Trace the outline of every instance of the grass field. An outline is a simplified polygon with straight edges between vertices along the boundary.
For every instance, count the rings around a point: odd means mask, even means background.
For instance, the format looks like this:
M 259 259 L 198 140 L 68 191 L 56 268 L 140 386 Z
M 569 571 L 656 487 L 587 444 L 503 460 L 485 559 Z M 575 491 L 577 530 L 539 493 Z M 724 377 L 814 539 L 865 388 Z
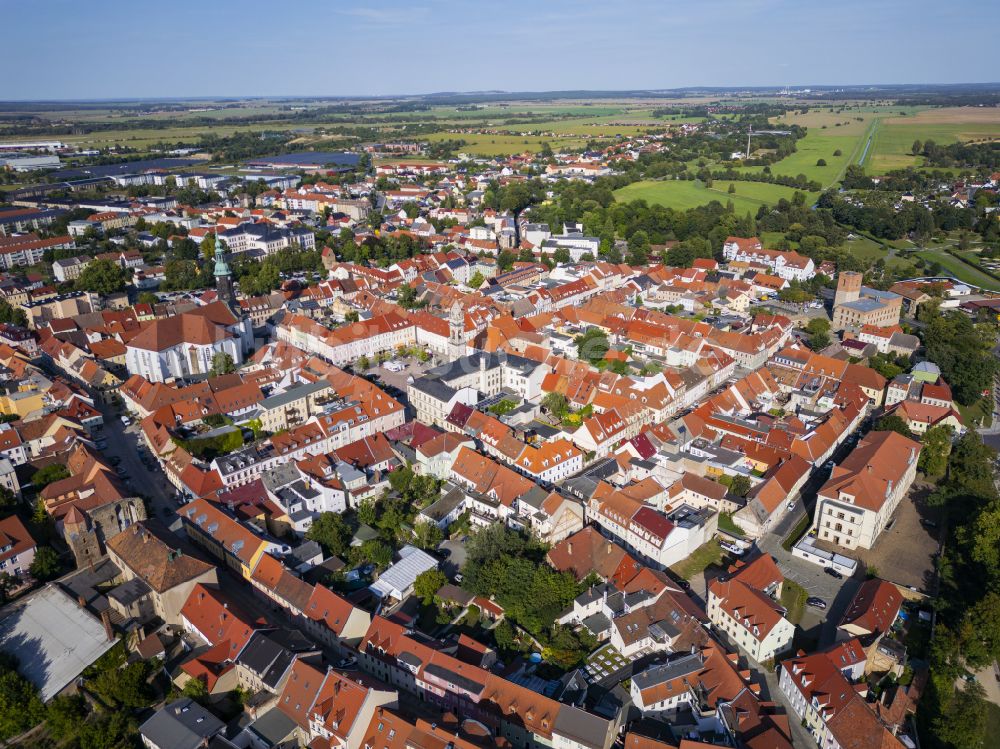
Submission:
M 811 126 L 805 137 L 796 142 L 797 151 L 771 165 L 771 171 L 775 174 L 795 177 L 803 173 L 807 178 L 820 182 L 824 189 L 831 187 L 841 179 L 848 165 L 857 162 L 863 152 L 869 130 L 873 128 L 878 119 L 870 115 L 864 115 L 865 121 L 861 122 L 838 115 L 836 121 L 848 123 L 840 127 L 830 126 L 824 129 Z M 817 166 L 819 159 L 826 161 L 826 166 Z M 759 171 L 761 167 L 748 167 L 753 171 Z M 799 115 L 798 119 L 805 119 L 808 115 Z M 835 155 L 839 150 L 840 156 Z
M 883 120 L 874 140 L 872 157 L 866 165 L 867 171 L 873 174 L 879 174 L 890 170 L 922 165 L 922 157 L 912 155 L 911 148 L 915 140 L 925 141 L 929 139 L 942 144 L 964 141 L 1000 138 L 1000 108 L 946 107 L 934 109 L 925 109 L 907 117 L 887 117 Z
M 715 199 L 724 205 L 731 200 L 737 214 L 754 213 L 763 205 L 773 205 L 783 198 L 791 200 L 795 193 L 795 189 L 773 184 L 739 181 L 717 181 L 709 188 L 699 181 L 639 181 L 615 191 L 616 200 L 624 202 L 639 199 L 680 210 L 706 205 Z M 736 193 L 728 193 L 729 184 L 735 185 Z M 815 199 L 816 193 L 807 193 L 810 199 Z
M 1000 282 L 981 272 L 942 250 L 925 249 L 914 254 L 929 262 L 936 262 L 940 264 L 946 273 L 952 275 L 961 281 L 992 290 L 1000 290 Z
M 699 573 L 703 572 L 708 566 L 720 566 L 724 555 L 717 539 L 712 539 L 697 549 L 685 559 L 672 566 L 671 570 L 681 578 L 689 580 Z

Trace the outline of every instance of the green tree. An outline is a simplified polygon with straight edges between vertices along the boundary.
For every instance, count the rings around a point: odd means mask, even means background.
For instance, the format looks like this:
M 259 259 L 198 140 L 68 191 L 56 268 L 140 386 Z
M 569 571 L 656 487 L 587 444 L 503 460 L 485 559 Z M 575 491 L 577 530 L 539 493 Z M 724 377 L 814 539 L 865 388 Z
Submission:
M 424 605 L 428 606 L 433 604 L 438 590 L 448 582 L 443 572 L 435 568 L 420 573 L 416 578 L 414 584 L 414 592 L 417 597 L 420 598 Z
M 0 739 L 6 740 L 19 735 L 39 724 L 45 718 L 45 708 L 39 697 L 37 689 L 17 671 L 18 661 L 4 654 L 0 659 Z
M 934 734 L 943 746 L 955 749 L 973 749 L 977 747 L 984 747 L 984 740 L 986 736 L 986 725 L 987 707 L 984 688 L 978 682 L 967 683 L 960 689 L 954 689 L 954 695 L 951 700 L 947 714 L 943 715 L 934 723 Z
M 595 366 L 602 362 L 610 347 L 607 336 L 600 328 L 591 327 L 581 335 L 577 336 L 574 340 L 580 359 L 588 362 Z
M 650 247 L 649 235 L 643 230 L 638 230 L 629 237 L 628 242 L 629 255 L 627 259 L 630 265 L 637 265 L 639 266 L 648 264 L 648 255 Z
M 31 575 L 36 579 L 43 582 L 53 579 L 58 576 L 61 570 L 61 564 L 59 556 L 55 550 L 48 546 L 42 546 L 37 549 L 33 560 L 29 568 Z
M 479 289 L 485 281 L 485 279 L 481 272 L 477 271 L 472 275 L 468 283 L 468 286 L 473 289 Z
M 90 262 L 84 269 L 74 283 L 76 289 L 93 292 L 105 296 L 120 292 L 126 288 L 126 278 L 124 270 L 119 264 L 107 259 L 97 259 Z
M 816 165 L 818 167 L 823 167 L 827 166 L 827 163 L 825 159 L 821 158 L 817 160 Z
M 70 476 L 69 471 L 65 465 L 54 463 L 41 468 L 33 475 L 31 480 L 34 487 L 39 490 L 52 483 Z
M 918 469 L 931 478 L 943 476 L 947 466 L 952 447 L 952 427 L 944 425 L 940 425 L 928 429 L 922 439 L 923 446 L 918 461 Z
M 502 250 L 497 257 L 497 266 L 500 271 L 507 271 L 511 270 L 516 259 L 516 255 L 507 250 Z
M 902 418 L 895 414 L 889 414 L 882 417 L 875 423 L 874 428 L 877 431 L 893 431 L 911 439 L 915 436 Z
M 46 724 L 50 733 L 56 738 L 64 741 L 70 739 L 76 735 L 88 712 L 86 702 L 81 694 L 59 695 L 52 699 L 46 709 Z
M 314 520 L 307 532 L 306 537 L 319 543 L 327 554 L 340 556 L 348 549 L 353 533 L 341 515 L 333 512 L 324 512 Z
M 144 291 L 137 296 L 137 304 L 144 304 L 153 305 L 157 304 L 159 300 L 157 295 L 154 292 Z
M 746 497 L 749 493 L 752 487 L 752 485 L 748 477 L 741 475 L 737 475 L 732 478 L 729 489 L 730 493 L 739 497 Z
M 569 408 L 567 400 L 564 396 L 555 392 L 547 394 L 542 400 L 542 406 L 552 414 L 560 419 L 569 412 Z
M 195 701 L 203 704 L 208 698 L 208 690 L 205 681 L 199 677 L 193 677 L 187 681 L 181 691 L 182 695 Z
M 233 358 L 229 353 L 223 352 L 217 352 L 212 357 L 209 375 L 213 377 L 232 373 L 236 371 L 235 363 Z
M 427 550 L 436 549 L 440 543 L 444 540 L 444 533 L 436 523 L 427 521 L 420 521 L 415 524 L 414 529 L 415 543 L 419 548 Z
M 370 498 L 366 498 L 360 502 L 357 508 L 357 517 L 359 522 L 370 526 L 374 526 L 378 519 L 378 509 L 375 501 Z
M 22 327 L 27 327 L 28 323 L 27 316 L 24 310 L 19 307 L 14 307 L 4 300 L 0 300 L 0 322 L 13 324 Z
M 6 487 L 0 487 L 0 516 L 3 516 L 13 511 L 17 506 L 18 502 L 18 498 L 11 490 Z

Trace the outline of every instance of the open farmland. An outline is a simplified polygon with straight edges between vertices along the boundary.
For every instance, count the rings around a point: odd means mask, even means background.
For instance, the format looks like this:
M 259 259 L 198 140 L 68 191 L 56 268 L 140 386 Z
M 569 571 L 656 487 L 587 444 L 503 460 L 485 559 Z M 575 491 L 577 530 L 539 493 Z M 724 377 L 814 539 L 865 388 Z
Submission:
M 1000 138 L 1000 107 L 945 107 L 922 110 L 911 116 L 901 117 L 887 117 L 883 119 L 874 140 L 871 157 L 866 164 L 868 173 L 879 174 L 890 170 L 922 165 L 923 158 L 911 154 L 912 145 L 915 140 L 933 140 L 941 145 L 955 142 Z
M 712 187 L 706 187 L 702 181 L 640 181 L 615 191 L 616 200 L 623 202 L 639 199 L 680 210 L 706 205 L 714 200 L 724 205 L 729 201 L 733 202 L 735 211 L 741 215 L 747 212 L 755 214 L 762 205 L 773 205 L 783 198 L 790 200 L 797 191 L 792 188 L 771 184 L 740 181 L 714 181 Z M 728 191 L 730 184 L 735 185 L 736 192 L 731 195 Z M 811 201 L 817 194 L 808 194 Z

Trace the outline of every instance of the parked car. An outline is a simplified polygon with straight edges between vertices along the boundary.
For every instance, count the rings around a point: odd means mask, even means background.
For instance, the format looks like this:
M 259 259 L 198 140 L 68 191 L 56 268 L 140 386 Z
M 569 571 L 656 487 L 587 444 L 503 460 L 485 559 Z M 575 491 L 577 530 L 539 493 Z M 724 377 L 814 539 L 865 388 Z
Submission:
M 809 606 L 820 609 L 827 609 L 827 604 L 823 599 L 816 597 L 809 597 L 806 602 Z
M 744 554 L 745 550 L 741 547 L 737 545 L 723 542 L 724 543 L 720 543 L 720 547 L 725 550 L 737 556 L 741 556 Z
M 131 424 L 131 420 L 128 416 L 122 415 L 120 418 L 122 424 L 126 426 L 128 426 Z
M 832 577 L 836 579 L 843 579 L 844 576 L 838 571 L 832 567 L 826 566 L 828 567 L 824 567 L 824 572 Z
M 795 500 L 791 500 L 786 504 L 786 508 L 789 512 L 790 511 L 794 510 L 796 504 Z

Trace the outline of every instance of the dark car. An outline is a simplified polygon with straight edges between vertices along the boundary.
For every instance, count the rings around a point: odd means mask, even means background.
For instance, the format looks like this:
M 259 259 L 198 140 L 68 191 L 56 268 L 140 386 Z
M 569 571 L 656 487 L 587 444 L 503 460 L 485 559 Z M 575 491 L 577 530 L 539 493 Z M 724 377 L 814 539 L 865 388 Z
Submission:
M 832 577 L 836 579 L 843 579 L 843 575 L 835 569 L 831 567 L 824 567 L 824 572 Z
M 807 605 L 820 609 L 827 609 L 827 604 L 823 599 L 816 597 L 809 597 L 807 600 Z
M 676 582 L 682 590 L 689 591 L 691 587 L 689 582 L 685 580 L 680 580 Z
M 920 520 L 922 526 L 927 529 L 935 529 L 938 527 L 938 523 L 933 520 L 924 518 Z

